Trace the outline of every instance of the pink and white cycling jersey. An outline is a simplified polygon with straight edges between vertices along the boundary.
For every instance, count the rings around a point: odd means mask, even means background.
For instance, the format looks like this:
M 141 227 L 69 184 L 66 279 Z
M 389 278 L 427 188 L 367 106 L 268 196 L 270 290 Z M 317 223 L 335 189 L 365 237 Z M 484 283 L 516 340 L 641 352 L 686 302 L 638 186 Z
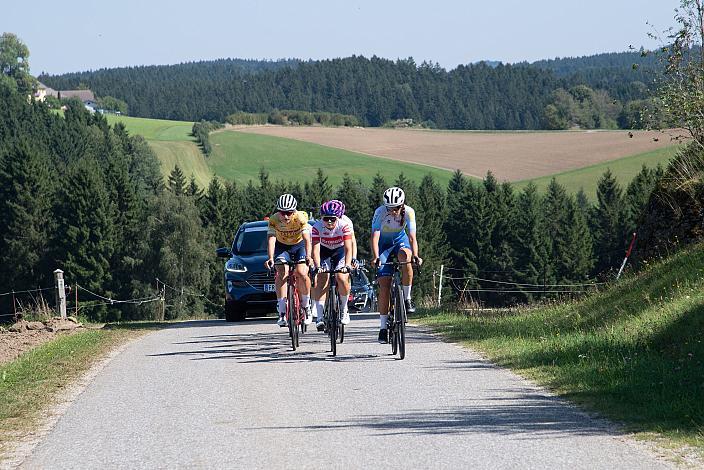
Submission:
M 338 219 L 335 225 L 332 229 L 328 229 L 326 225 L 321 219 L 316 221 L 312 228 L 311 235 L 313 243 L 319 243 L 324 247 L 331 249 L 336 249 L 342 247 L 344 244 L 344 240 L 352 239 L 353 231 L 353 222 L 346 216 L 344 215 Z

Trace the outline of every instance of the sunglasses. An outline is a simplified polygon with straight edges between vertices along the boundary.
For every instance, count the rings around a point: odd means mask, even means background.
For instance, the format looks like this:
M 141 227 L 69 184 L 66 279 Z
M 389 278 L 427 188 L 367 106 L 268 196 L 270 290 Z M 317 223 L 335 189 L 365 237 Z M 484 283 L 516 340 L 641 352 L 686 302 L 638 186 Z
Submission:
M 294 211 L 279 211 L 281 215 L 285 216 L 289 216 L 293 215 Z
M 329 216 L 324 216 L 326 217 L 322 217 L 322 220 L 327 223 L 334 223 L 337 219 L 337 217 Z
M 387 209 L 389 213 L 390 212 L 395 213 L 400 211 L 401 209 L 401 207 L 399 205 L 398 207 L 390 208 Z

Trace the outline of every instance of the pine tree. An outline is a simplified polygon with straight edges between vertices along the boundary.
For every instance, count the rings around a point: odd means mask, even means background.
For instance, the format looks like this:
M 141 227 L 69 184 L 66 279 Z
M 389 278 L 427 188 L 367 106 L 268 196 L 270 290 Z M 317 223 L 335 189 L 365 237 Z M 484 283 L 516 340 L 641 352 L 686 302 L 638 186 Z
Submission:
M 622 190 L 609 168 L 599 180 L 597 188 L 597 205 L 594 209 L 592 218 L 595 250 L 597 259 L 596 272 L 600 273 L 612 269 L 616 269 L 623 254 L 624 244 L 624 216 Z
M 223 213 L 223 232 L 225 236 L 225 240 L 227 245 L 231 244 L 237 229 L 241 223 L 245 221 L 242 190 L 237 185 L 234 181 L 225 183 L 224 193 L 225 203 Z
M 417 228 L 417 236 L 420 255 L 424 260 L 422 273 L 413 280 L 414 287 L 421 296 L 433 297 L 433 273 L 439 272 L 440 266 L 447 263 L 449 250 L 445 233 L 443 229 L 443 222 L 446 217 L 445 202 L 446 196 L 443 190 L 433 179 L 431 175 L 426 175 L 420 183 L 418 193 L 418 202 L 416 206 Z
M 402 172 L 398 177 L 393 185 L 399 187 L 404 190 L 405 196 L 405 204 L 412 207 L 417 203 L 418 199 L 418 189 L 415 183 L 411 180 L 405 177 Z
M 543 201 L 544 210 L 545 230 L 549 237 L 549 246 L 550 262 L 543 274 L 543 283 L 546 285 L 554 284 L 562 277 L 564 273 L 559 271 L 559 267 L 565 264 L 565 259 L 570 256 L 569 251 L 566 251 L 566 244 L 562 242 L 566 237 L 568 210 L 568 196 L 564 187 L 558 183 L 556 179 L 552 178 L 544 196 Z
M 322 169 L 318 168 L 316 176 L 312 182 L 306 182 L 304 188 L 304 197 L 302 202 L 301 200 L 301 208 L 307 211 L 316 211 L 322 204 L 324 202 L 332 199 L 333 189 Z
M 49 238 L 53 225 L 50 215 L 53 196 L 52 174 L 47 156 L 37 151 L 26 141 L 21 141 L 16 145 L 9 148 L 0 157 L 0 227 L 3 227 L 0 239 L 0 264 L 6 268 L 0 271 L 0 283 L 7 288 L 23 289 L 44 285 L 51 280 L 52 267 L 49 263 Z
M 199 210 L 201 216 L 202 224 L 209 233 L 210 240 L 217 246 L 225 246 L 231 242 L 228 235 L 227 227 L 225 223 L 224 211 L 226 210 L 226 198 L 225 191 L 217 178 L 213 177 L 211 180 L 206 193 L 202 199 Z
M 98 163 L 92 158 L 83 158 L 69 166 L 60 189 L 56 208 L 58 228 L 55 244 L 57 250 L 56 257 L 64 271 L 67 282 L 76 282 L 85 288 L 105 296 L 113 295 L 108 289 L 112 278 L 112 273 L 110 269 L 110 261 L 115 250 L 113 208 L 109 200 L 109 194 L 104 182 Z M 96 307 L 88 310 L 89 317 L 94 320 L 106 320 L 106 308 Z
M 467 213 L 466 212 L 467 204 L 465 200 L 465 193 L 467 182 L 461 172 L 462 171 L 458 170 L 453 173 L 447 188 L 447 216 L 443 222 L 443 231 L 445 232 L 449 246 L 449 256 L 451 265 L 457 268 L 460 263 L 456 262 L 462 257 L 463 250 L 466 246 L 466 242 L 467 238 L 465 233 Z
M 178 165 L 175 165 L 174 169 L 171 172 L 168 179 L 168 188 L 171 193 L 177 196 L 186 195 L 186 182 L 185 177 L 182 171 Z
M 375 210 L 380 206 L 383 205 L 383 194 L 385 190 L 389 187 L 384 177 L 378 172 L 373 179 L 371 186 L 369 190 L 369 195 L 368 206 L 371 214 L 373 215 Z M 369 224 L 371 226 L 371 218 Z
M 518 196 L 515 234 L 516 258 L 515 267 L 517 282 L 523 284 L 542 284 L 544 275 L 549 270 L 550 248 L 549 236 L 545 230 L 545 221 L 543 217 L 543 209 L 536 185 L 531 182 L 524 188 L 522 193 Z M 526 293 L 524 299 L 529 300 L 534 299 L 534 294 Z M 527 286 L 521 290 L 536 290 Z
M 627 187 L 624 197 L 624 230 L 627 234 L 637 229 L 638 223 L 648 203 L 651 194 L 662 174 L 662 168 L 650 169 L 643 165 L 642 169 L 631 181 Z
M 570 282 L 585 282 L 588 278 L 595 261 L 593 254 L 593 242 L 586 218 L 577 204 L 570 196 L 567 206 L 567 224 L 564 238 L 556 241 L 561 244 L 560 251 L 569 255 L 559 260 L 558 272 L 562 273 L 562 280 Z
M 195 199 L 196 205 L 198 205 L 200 201 L 203 196 L 203 190 L 199 187 L 197 183 L 194 175 L 192 174 L 190 178 L 188 187 L 186 189 L 185 194 Z
M 366 188 L 359 179 L 353 180 L 346 172 L 342 181 L 336 192 L 335 198 L 343 202 L 346 207 L 346 215 L 353 221 L 358 250 L 358 259 L 364 259 L 369 257 L 370 223 L 372 215 L 369 211 L 368 204 L 368 196 Z

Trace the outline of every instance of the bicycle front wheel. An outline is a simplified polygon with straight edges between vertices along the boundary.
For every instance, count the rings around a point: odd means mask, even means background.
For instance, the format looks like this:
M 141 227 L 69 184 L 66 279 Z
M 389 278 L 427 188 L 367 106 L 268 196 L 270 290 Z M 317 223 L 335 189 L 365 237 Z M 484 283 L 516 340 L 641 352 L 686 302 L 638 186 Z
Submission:
M 292 349 L 295 351 L 298 344 L 298 328 L 296 323 L 297 317 L 296 305 L 295 296 L 295 291 L 289 285 L 288 294 L 288 300 L 287 304 L 288 316 L 288 324 L 289 332 L 292 344 Z
M 338 326 L 339 315 L 337 305 L 336 299 L 333 299 L 331 303 L 332 308 L 330 314 L 331 323 L 329 330 L 331 349 L 332 355 L 336 357 L 337 348 Z
M 405 331 L 406 313 L 402 290 L 398 289 L 396 293 L 397 294 L 396 299 L 397 306 L 395 310 L 395 315 L 394 319 L 395 327 L 397 331 L 399 355 L 401 360 L 405 358 Z

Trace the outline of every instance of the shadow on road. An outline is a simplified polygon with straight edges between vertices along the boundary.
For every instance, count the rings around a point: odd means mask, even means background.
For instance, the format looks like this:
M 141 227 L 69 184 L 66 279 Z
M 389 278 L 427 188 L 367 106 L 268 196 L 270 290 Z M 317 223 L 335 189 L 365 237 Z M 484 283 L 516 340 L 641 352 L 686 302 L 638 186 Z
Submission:
M 307 333 L 300 336 L 300 345 L 296 352 L 292 350 L 287 328 L 278 328 L 271 319 L 246 321 L 252 324 L 271 324 L 271 331 L 252 333 L 231 333 L 194 336 L 188 341 L 172 343 L 176 346 L 191 346 L 191 348 L 149 355 L 152 357 L 191 356 L 191 360 L 210 360 L 214 359 L 235 360 L 242 363 L 296 362 L 307 361 L 332 361 L 395 360 L 395 356 L 391 356 L 391 345 L 382 345 L 377 342 L 378 327 L 353 321 L 345 330 L 344 343 L 338 345 L 338 356 L 332 357 L 329 351 L 329 339 L 327 335 L 316 331 L 314 325 L 310 325 Z M 407 328 L 407 347 L 410 353 L 414 344 L 438 341 L 424 331 L 415 328 Z M 359 353 L 359 344 L 365 345 L 369 353 Z M 349 345 L 354 345 L 355 353 L 351 353 Z
M 543 439 L 547 437 L 562 438 L 578 435 L 582 436 L 603 435 L 619 435 L 618 431 L 611 429 L 601 422 L 588 417 L 556 398 L 533 390 L 526 389 L 508 398 L 483 399 L 481 403 L 475 406 L 470 405 L 430 411 L 424 410 L 411 410 L 400 413 L 390 413 L 378 416 L 364 415 L 347 420 L 341 420 L 319 425 L 280 427 L 259 427 L 250 429 L 263 430 L 277 430 L 288 429 L 308 433 L 312 431 L 329 431 L 352 428 L 371 431 L 373 435 L 455 434 L 485 433 L 507 435 L 516 435 L 520 439 Z M 496 393 L 506 393 L 505 389 Z

